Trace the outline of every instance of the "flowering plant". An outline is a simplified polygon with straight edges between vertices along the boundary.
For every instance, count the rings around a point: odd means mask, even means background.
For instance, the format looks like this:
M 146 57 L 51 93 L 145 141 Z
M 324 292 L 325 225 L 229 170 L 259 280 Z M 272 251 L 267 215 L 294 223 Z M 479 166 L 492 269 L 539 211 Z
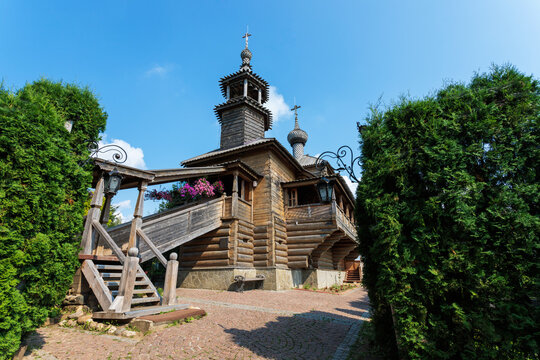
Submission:
M 158 201 L 163 200 L 166 201 L 160 205 L 160 210 L 170 209 L 183 203 L 198 200 L 202 198 L 209 198 L 221 193 L 224 191 L 223 183 L 219 180 L 211 184 L 206 178 L 200 178 L 191 184 L 187 182 L 180 182 L 176 184 L 173 184 L 171 190 L 160 190 L 154 189 L 146 192 L 145 199 Z

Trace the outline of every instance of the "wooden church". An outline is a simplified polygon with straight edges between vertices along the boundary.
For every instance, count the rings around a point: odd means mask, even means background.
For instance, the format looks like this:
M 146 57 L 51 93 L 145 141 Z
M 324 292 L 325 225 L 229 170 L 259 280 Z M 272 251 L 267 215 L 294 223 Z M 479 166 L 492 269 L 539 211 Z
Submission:
M 111 272 L 98 264 L 122 257 L 135 246 L 141 263 L 157 258 L 165 267 L 172 252 L 178 266 L 176 285 L 180 287 L 230 290 L 251 282 L 267 290 L 289 289 L 307 284 L 319 288 L 343 283 L 345 279 L 345 262 L 357 259 L 356 234 L 353 213 L 354 197 L 344 180 L 330 165 L 304 153 L 308 135 L 299 125 L 297 108 L 295 104 L 295 127 L 287 136 L 292 152 L 274 138 L 266 138 L 264 133 L 272 127 L 272 114 L 264 105 L 268 100 L 269 85 L 265 80 L 253 72 L 246 34 L 246 46 L 241 53 L 241 69 L 220 79 L 219 86 L 225 101 L 214 108 L 221 127 L 220 148 L 183 161 L 180 169 L 140 170 L 95 158 L 94 185 L 96 189 L 82 240 L 81 261 L 90 260 L 95 269 L 79 272 L 81 278 L 102 278 L 91 290 L 111 293 L 108 300 L 113 301 L 118 282 L 108 281 L 102 276 Z M 221 196 L 190 203 L 142 218 L 144 194 L 148 186 L 181 181 L 191 181 L 203 177 L 224 182 L 224 191 Z M 113 170 L 122 177 L 120 189 L 139 188 L 133 221 L 106 230 L 101 212 L 103 194 L 108 195 L 107 180 Z M 145 298 L 156 300 L 157 294 L 142 275 L 137 280 L 149 294 L 138 299 L 141 304 Z M 112 196 L 105 196 L 107 209 Z

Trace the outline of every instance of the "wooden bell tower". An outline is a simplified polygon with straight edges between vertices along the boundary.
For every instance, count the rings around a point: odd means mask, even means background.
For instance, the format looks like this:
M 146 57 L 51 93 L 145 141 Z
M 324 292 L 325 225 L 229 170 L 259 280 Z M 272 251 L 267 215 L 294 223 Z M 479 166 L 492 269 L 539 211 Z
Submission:
M 252 67 L 250 63 L 252 54 L 248 47 L 248 38 L 252 35 L 247 33 L 243 36 L 246 40 L 246 47 L 241 51 L 242 64 L 239 71 L 236 72 L 220 79 L 220 86 L 222 94 L 227 101 L 215 107 L 215 112 L 221 125 L 221 136 L 220 149 L 227 149 L 246 144 L 258 139 L 264 138 L 265 132 L 271 128 L 272 122 L 272 115 L 270 111 L 262 105 L 268 101 L 268 83 L 258 75 L 252 72 Z

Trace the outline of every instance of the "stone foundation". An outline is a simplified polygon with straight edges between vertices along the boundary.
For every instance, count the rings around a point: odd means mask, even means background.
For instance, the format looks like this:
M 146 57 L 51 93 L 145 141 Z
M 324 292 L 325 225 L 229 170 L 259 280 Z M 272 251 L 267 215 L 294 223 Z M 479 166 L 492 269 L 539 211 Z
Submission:
M 289 269 L 273 268 L 269 268 L 256 268 L 252 269 L 240 268 L 222 268 L 202 269 L 180 270 L 178 278 L 177 287 L 186 288 L 193 288 L 219 290 L 236 290 L 235 276 L 241 275 L 247 278 L 252 278 L 258 275 L 265 275 L 263 290 L 285 290 L 302 287 L 306 285 L 317 288 L 323 288 L 343 284 L 346 272 L 337 270 L 307 269 Z M 247 284 L 245 289 L 249 289 L 252 284 Z

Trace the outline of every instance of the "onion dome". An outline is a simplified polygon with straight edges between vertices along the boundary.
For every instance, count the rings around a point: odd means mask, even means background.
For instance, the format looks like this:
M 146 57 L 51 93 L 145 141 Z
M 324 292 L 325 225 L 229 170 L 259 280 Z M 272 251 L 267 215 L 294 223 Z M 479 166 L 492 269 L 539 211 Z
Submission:
M 298 121 L 296 120 L 295 124 L 295 128 L 288 134 L 287 139 L 291 146 L 292 146 L 296 143 L 301 143 L 305 145 L 308 139 L 308 135 L 304 130 L 300 129 L 298 125 Z
M 301 107 L 296 105 L 291 110 L 295 110 L 295 126 L 293 130 L 288 134 L 287 139 L 293 149 L 293 153 L 294 157 L 298 160 L 303 157 L 304 153 L 304 146 L 308 139 L 308 134 L 304 130 L 300 129 L 297 114 L 297 109 Z
M 247 48 L 246 48 L 242 50 L 241 54 L 242 62 L 242 66 L 246 66 L 244 65 L 250 66 L 250 62 L 252 58 L 252 52 Z

